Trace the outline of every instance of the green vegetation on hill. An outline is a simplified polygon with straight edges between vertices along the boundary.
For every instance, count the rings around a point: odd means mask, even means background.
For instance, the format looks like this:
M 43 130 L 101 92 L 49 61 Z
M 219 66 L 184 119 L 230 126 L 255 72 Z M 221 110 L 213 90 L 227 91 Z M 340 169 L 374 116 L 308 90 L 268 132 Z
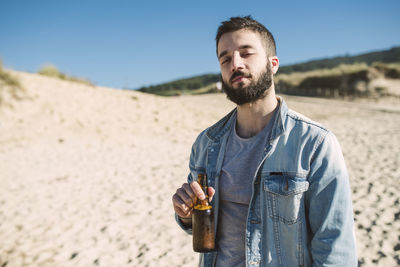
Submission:
M 354 63 L 356 64 L 343 65 L 330 69 L 321 69 L 304 72 L 295 72 L 288 74 L 281 74 L 276 77 L 275 83 L 277 92 L 285 94 L 330 97 L 377 97 L 391 95 L 390 89 L 370 83 L 377 78 L 389 78 L 393 79 L 400 78 L 400 64 L 395 64 L 375 63 L 370 66 L 364 63 Z
M 296 64 L 285 66 L 280 67 L 279 72 L 281 74 L 288 74 L 294 72 L 302 72 L 314 70 L 319 69 L 329 69 L 345 64 L 366 63 L 368 66 L 376 62 L 389 63 L 395 63 L 400 62 L 400 47 L 394 47 L 388 50 L 378 51 L 352 56 L 342 56 L 331 58 L 315 60 L 310 61 L 303 63 Z
M 400 78 L 397 69 L 397 65 L 391 63 L 400 63 L 400 47 L 394 47 L 388 50 L 377 51 L 353 56 L 345 56 L 326 59 L 314 60 L 308 62 L 286 66 L 281 66 L 278 72 L 277 79 L 281 92 L 299 94 L 313 95 L 317 92 L 322 92 L 318 95 L 331 95 L 325 91 L 332 90 L 337 93 L 331 93 L 334 95 L 338 93 L 334 87 L 341 83 L 342 92 L 359 91 L 354 89 L 349 90 L 349 86 L 353 87 L 358 83 L 351 79 L 359 78 L 364 82 L 368 82 L 366 78 L 361 78 L 362 74 L 358 74 L 354 76 L 346 76 L 345 73 L 350 72 L 364 71 L 370 76 L 377 72 L 382 74 L 387 78 Z M 215 83 L 220 81 L 220 74 L 207 74 L 174 81 L 162 84 L 139 88 L 138 90 L 143 92 L 166 96 L 186 94 L 194 94 L 216 92 Z M 335 83 L 330 78 L 332 75 L 336 77 Z M 349 78 L 352 81 L 350 86 L 348 82 Z M 359 82 L 357 87 L 362 87 Z M 328 85 L 331 89 L 326 89 Z M 345 79 L 342 82 L 341 78 Z
M 93 86 L 93 85 L 90 81 L 86 79 L 69 76 L 59 71 L 56 66 L 49 64 L 44 66 L 38 71 L 39 74 L 52 77 L 58 78 L 64 80 L 82 83 L 84 84 Z
M 212 85 L 220 80 L 220 75 L 214 74 L 207 74 L 203 75 L 190 78 L 182 79 L 162 84 L 153 86 L 143 87 L 137 90 L 144 92 L 165 96 L 169 96 L 185 94 L 190 94 L 209 93 L 215 90 Z
M 22 98 L 25 91 L 25 90 L 17 78 L 13 76 L 8 72 L 3 69 L 2 61 L 0 59 L 0 106 L 4 106 L 5 105 L 13 107 L 12 106 L 10 99 L 20 99 Z
M 7 72 L 3 69 L 3 65 L 1 60 L 0 62 L 0 84 L 9 86 L 13 87 L 22 88 L 22 87 L 18 79 L 12 76 Z

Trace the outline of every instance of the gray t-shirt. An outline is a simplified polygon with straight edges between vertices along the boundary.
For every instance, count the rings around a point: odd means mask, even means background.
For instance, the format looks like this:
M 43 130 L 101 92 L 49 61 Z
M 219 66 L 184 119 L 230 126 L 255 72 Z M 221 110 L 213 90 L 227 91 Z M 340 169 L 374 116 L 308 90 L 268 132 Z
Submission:
M 217 236 L 217 247 L 218 253 L 216 263 L 216 267 L 237 266 L 245 266 L 245 234 L 248 209 L 252 193 L 252 183 L 265 146 L 275 117 L 273 115 L 270 122 L 263 130 L 253 137 L 245 139 L 238 136 L 236 132 L 236 127 L 232 127 L 227 143 L 219 184 L 220 204 L 219 208 Z M 236 126 L 236 117 L 234 124 Z

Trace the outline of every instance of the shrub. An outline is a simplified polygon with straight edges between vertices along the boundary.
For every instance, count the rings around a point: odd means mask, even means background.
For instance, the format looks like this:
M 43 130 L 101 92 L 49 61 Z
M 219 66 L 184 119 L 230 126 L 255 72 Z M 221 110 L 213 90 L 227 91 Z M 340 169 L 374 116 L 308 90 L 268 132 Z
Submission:
M 60 73 L 56 66 L 49 64 L 48 65 L 44 65 L 38 72 L 39 74 L 48 76 L 53 77 L 62 78 Z
M 299 73 L 283 74 L 277 75 L 276 80 L 276 87 L 278 92 L 289 94 L 315 96 L 335 97 L 342 96 L 364 96 L 381 95 L 382 92 L 368 89 L 368 84 L 373 80 L 379 77 L 385 76 L 388 77 L 396 77 L 398 69 L 400 74 L 400 66 L 393 64 L 375 64 L 371 67 L 364 63 L 356 63 L 358 64 L 343 65 L 330 69 L 322 69 Z
M 90 81 L 86 79 L 69 76 L 59 71 L 57 67 L 51 64 L 46 64 L 48 65 L 44 65 L 38 72 L 39 74 L 57 78 L 64 80 L 82 83 L 93 86 L 93 85 Z
M 393 79 L 400 79 L 400 64 L 386 64 L 378 62 L 375 63 L 371 65 L 373 67 L 380 72 L 383 73 L 386 78 Z
M 5 106 L 13 107 L 11 99 L 18 99 L 18 100 L 23 98 L 25 91 L 23 87 L 17 78 L 11 75 L 3 69 L 2 61 L 0 59 L 0 106 L 6 105 Z
M 8 73 L 4 71 L 1 59 L 0 61 L 0 83 L 2 83 L 9 86 L 14 87 L 21 88 L 22 90 L 22 87 L 18 79 L 12 76 Z

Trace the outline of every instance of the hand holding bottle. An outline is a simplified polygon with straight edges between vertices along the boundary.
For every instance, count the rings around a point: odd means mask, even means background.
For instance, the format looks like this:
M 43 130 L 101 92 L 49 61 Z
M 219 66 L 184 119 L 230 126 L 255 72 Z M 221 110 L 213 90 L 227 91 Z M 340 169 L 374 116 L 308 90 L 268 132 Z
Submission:
M 206 197 L 199 183 L 195 181 L 190 184 L 184 183 L 181 187 L 177 189 L 176 193 L 173 195 L 172 199 L 173 205 L 175 212 L 179 217 L 184 218 L 191 219 L 194 205 L 195 205 L 197 198 L 203 201 Z M 214 188 L 208 186 L 208 191 L 209 201 L 211 201 L 213 196 L 215 192 Z

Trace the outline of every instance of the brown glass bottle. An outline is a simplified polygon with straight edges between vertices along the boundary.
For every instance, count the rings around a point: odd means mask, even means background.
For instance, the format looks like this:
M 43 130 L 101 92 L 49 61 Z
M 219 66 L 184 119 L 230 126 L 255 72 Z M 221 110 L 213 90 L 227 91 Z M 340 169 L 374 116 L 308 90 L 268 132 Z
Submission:
M 212 207 L 209 203 L 208 188 L 208 184 L 206 174 L 198 174 L 198 178 L 197 182 L 201 185 L 203 191 L 204 191 L 206 198 L 202 200 L 197 199 L 193 210 L 192 219 L 193 248 L 194 252 L 209 252 L 215 250 L 215 244 L 214 221 L 214 215 Z

